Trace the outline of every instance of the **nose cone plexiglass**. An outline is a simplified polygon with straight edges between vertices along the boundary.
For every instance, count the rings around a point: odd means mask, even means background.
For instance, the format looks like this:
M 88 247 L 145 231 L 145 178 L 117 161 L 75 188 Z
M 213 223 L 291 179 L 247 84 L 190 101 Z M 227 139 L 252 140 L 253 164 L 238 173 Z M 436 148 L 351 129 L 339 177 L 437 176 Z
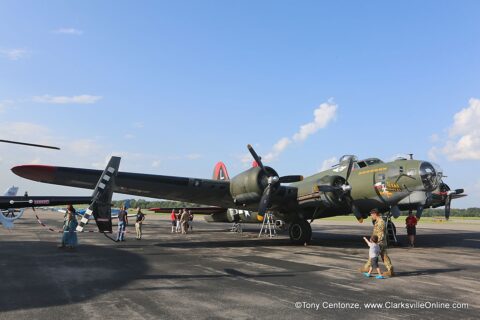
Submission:
M 422 180 L 422 182 L 426 191 L 431 191 L 435 190 L 438 186 L 440 182 L 442 174 L 440 167 L 429 162 L 422 162 L 420 166 L 420 176 Z

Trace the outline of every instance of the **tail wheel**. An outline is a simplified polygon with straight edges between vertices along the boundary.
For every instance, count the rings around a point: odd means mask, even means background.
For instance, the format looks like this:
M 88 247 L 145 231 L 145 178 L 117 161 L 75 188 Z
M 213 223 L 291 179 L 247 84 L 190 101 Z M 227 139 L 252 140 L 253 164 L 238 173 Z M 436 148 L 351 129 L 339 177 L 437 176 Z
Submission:
M 312 235 L 312 230 L 310 225 L 307 221 L 303 220 L 298 220 L 291 223 L 289 229 L 289 233 L 290 239 L 293 244 L 302 244 L 310 242 Z

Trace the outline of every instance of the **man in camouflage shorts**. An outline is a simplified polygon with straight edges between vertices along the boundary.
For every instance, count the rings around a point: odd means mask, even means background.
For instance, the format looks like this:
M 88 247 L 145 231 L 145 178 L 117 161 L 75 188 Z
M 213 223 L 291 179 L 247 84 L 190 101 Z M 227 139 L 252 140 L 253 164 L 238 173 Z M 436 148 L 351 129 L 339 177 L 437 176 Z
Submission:
M 371 209 L 370 213 L 372 220 L 375 222 L 373 231 L 372 236 L 375 235 L 378 237 L 378 243 L 380 247 L 380 256 L 382 259 L 387 270 L 382 276 L 390 276 L 390 277 L 394 276 L 394 271 L 393 266 L 389 257 L 387 253 L 387 240 L 385 236 L 386 232 L 385 231 L 386 226 L 385 223 L 377 209 Z M 362 272 L 367 272 L 370 268 L 371 264 L 370 257 L 365 265 L 359 270 Z

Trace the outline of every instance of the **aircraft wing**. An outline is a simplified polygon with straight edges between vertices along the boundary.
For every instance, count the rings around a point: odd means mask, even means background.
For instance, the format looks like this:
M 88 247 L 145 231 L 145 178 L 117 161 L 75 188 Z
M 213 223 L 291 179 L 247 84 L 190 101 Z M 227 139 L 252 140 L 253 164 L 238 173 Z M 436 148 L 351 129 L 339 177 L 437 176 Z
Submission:
M 35 196 L 31 197 L 17 196 L 12 197 L 4 196 L 0 198 L 0 209 L 26 208 L 30 207 L 51 206 L 71 204 L 87 204 L 92 201 L 92 197 L 71 197 L 66 196 L 64 197 L 60 196 L 54 197 L 56 196 Z
M 155 198 L 166 199 L 217 206 L 226 208 L 235 206 L 229 190 L 230 186 L 230 181 L 191 178 L 122 172 L 118 172 L 112 192 Z M 14 173 L 24 178 L 45 183 L 89 189 L 94 189 L 102 173 L 102 170 L 97 170 L 77 168 L 36 165 L 22 165 L 11 168 Z

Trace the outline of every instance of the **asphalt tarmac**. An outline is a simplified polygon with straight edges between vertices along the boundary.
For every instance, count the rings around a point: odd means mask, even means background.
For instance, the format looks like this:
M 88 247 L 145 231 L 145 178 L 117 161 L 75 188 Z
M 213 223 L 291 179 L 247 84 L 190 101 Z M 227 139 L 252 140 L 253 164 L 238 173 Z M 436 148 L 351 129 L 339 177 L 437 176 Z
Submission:
M 459 224 L 449 223 L 419 225 L 416 248 L 394 247 L 388 250 L 398 276 L 383 280 L 365 277 L 357 270 L 368 258 L 368 249 L 361 238 L 371 233 L 371 223 L 318 221 L 313 224 L 313 242 L 307 246 L 292 246 L 286 233 L 271 239 L 257 237 L 260 226 L 244 225 L 243 235 L 228 232 L 229 224 L 209 224 L 197 215 L 192 234 L 172 234 L 168 218 L 148 214 L 144 228 L 144 238 L 138 242 L 133 233 L 127 234 L 127 242 L 115 243 L 98 233 L 79 233 L 79 246 L 74 252 L 58 248 L 60 234 L 49 231 L 37 223 L 33 212 L 29 209 L 11 232 L 0 227 L 0 319 L 249 319 L 411 319 L 416 318 L 455 319 L 477 319 L 480 306 L 480 222 Z M 50 227 L 60 228 L 63 215 L 47 211 L 36 210 L 40 217 Z M 405 230 L 400 220 L 397 224 L 399 240 L 406 243 Z M 133 224 L 126 230 L 134 232 Z

